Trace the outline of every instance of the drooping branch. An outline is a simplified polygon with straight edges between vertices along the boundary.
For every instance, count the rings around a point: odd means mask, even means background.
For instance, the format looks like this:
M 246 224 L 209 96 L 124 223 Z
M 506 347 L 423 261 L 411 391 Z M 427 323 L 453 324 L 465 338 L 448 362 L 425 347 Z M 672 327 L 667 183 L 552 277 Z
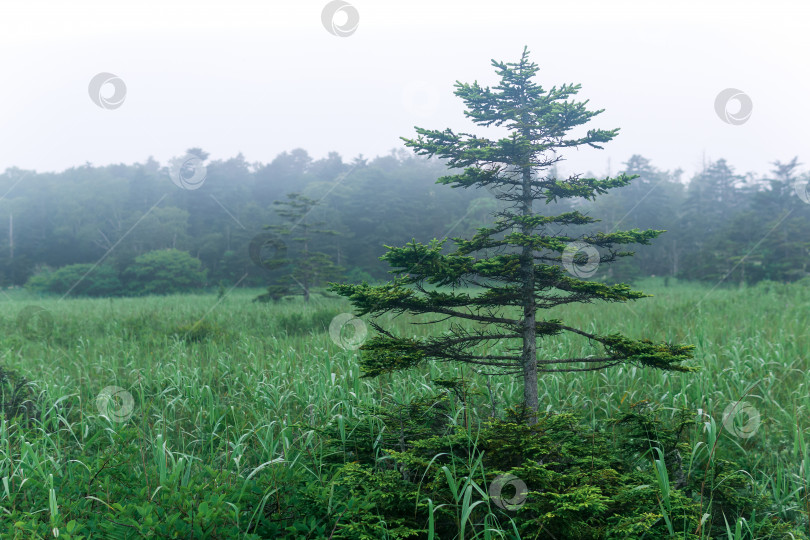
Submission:
M 581 198 L 590 199 L 627 185 L 636 177 L 623 174 L 614 177 L 588 178 L 578 174 L 559 179 L 554 166 L 563 158 L 559 150 L 584 146 L 599 148 L 618 134 L 618 129 L 579 129 L 603 111 L 587 109 L 587 101 L 574 100 L 581 86 L 567 83 L 547 90 L 532 81 L 538 70 L 525 49 L 518 63 L 493 62 L 501 82 L 493 88 L 457 82 L 455 94 L 466 103 L 465 115 L 479 126 L 505 128 L 508 134 L 494 139 L 451 130 L 416 129 L 416 137 L 402 140 L 419 155 L 443 159 L 453 171 L 436 182 L 451 187 L 496 189 L 496 198 L 513 204 L 494 213 L 495 222 L 478 228 L 472 239 L 453 238 L 455 250 L 445 246 L 446 240 L 434 240 L 426 245 L 413 241 L 402 247 L 389 247 L 382 257 L 397 278 L 385 285 L 333 285 L 333 290 L 350 299 L 358 315 L 391 313 L 427 316 L 432 324 L 457 318 L 467 326 L 451 325 L 449 332 L 423 339 L 398 337 L 372 323 L 379 332 L 359 349 L 365 377 L 418 366 L 427 361 L 458 362 L 523 376 L 525 404 L 537 412 L 537 373 L 595 371 L 626 363 L 677 371 L 692 371 L 683 363 L 691 357 L 693 347 L 580 330 L 554 319 L 539 320 L 537 311 L 571 303 L 626 302 L 648 296 L 623 284 L 611 285 L 581 278 L 573 268 L 586 260 L 603 266 L 633 254 L 621 246 L 647 244 L 665 231 L 638 230 L 569 234 L 569 228 L 589 225 L 598 221 L 573 209 L 554 216 L 536 212 L 535 200 L 544 202 L 543 209 L 562 199 Z M 568 358 L 544 355 L 536 350 L 539 340 L 552 340 L 566 332 L 588 339 L 591 345 L 603 349 L 598 354 Z

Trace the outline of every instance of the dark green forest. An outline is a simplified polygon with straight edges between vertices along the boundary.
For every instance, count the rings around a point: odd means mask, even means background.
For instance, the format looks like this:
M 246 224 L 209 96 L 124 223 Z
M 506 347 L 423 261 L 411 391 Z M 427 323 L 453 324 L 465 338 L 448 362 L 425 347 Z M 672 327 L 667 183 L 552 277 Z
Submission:
M 487 189 L 448 189 L 436 185 L 436 180 L 448 173 L 444 163 L 398 150 L 374 159 L 354 158 L 348 161 L 334 151 L 322 159 L 313 159 L 303 148 L 281 153 L 269 164 L 248 162 L 243 156 L 209 161 L 207 153 L 195 147 L 186 153 L 205 165 L 194 190 L 172 181 L 172 164 L 163 165 L 150 158 L 144 163 L 95 166 L 88 164 L 52 174 L 8 168 L 0 179 L 0 284 L 5 287 L 22 286 L 60 294 L 101 296 L 180 292 L 199 288 L 263 286 L 290 272 L 287 266 L 302 256 L 302 243 L 331 266 L 321 281 L 338 280 L 353 282 L 387 280 L 387 267 L 379 259 L 388 245 L 470 235 L 489 222 L 502 203 Z M 577 199 L 553 203 L 556 214 L 573 208 L 600 220 L 596 230 L 663 229 L 668 232 L 633 256 L 601 269 L 592 279 L 614 282 L 656 275 L 734 284 L 768 280 L 788 282 L 807 276 L 810 257 L 810 205 L 804 201 L 810 176 L 796 158 L 774 162 L 771 172 L 763 176 L 741 173 L 723 159 L 707 162 L 696 175 L 685 179 L 682 170 L 662 170 L 644 156 L 632 155 L 618 172 L 639 176 L 628 186 L 591 200 Z M 276 203 L 298 193 L 318 203 L 285 229 Z M 268 229 L 288 231 L 280 242 L 264 242 L 259 248 L 267 253 L 251 256 L 251 243 L 269 236 Z M 169 272 L 184 277 L 165 286 L 158 283 L 157 267 Z M 303 239 L 294 237 L 310 223 L 321 224 Z

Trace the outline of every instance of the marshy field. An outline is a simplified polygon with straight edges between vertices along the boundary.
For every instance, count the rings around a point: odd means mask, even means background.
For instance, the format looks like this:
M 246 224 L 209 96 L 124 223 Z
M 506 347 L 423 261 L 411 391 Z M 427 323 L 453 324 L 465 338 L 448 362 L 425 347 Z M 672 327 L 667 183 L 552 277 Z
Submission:
M 810 169 L 806 65 L 810 3 L 713 1 L 435 2 L 144 0 L 133 2 L 38 0 L 0 3 L 0 169 L 0 540 L 810 540 Z
M 492 494 L 493 471 L 476 451 L 485 421 L 504 418 L 504 409 L 521 401 L 522 387 L 514 377 L 488 377 L 467 367 L 439 364 L 375 378 L 360 378 L 357 348 L 367 323 L 329 327 L 335 317 L 352 311 L 346 300 L 316 294 L 308 304 L 299 298 L 272 304 L 250 302 L 258 291 L 239 289 L 223 293 L 136 298 L 60 300 L 10 290 L 0 305 L 3 405 L 6 414 L 0 421 L 0 520 L 3 538 L 277 538 L 520 538 L 516 519 L 544 494 L 515 487 L 505 504 Z M 627 335 L 695 344 L 694 374 L 620 367 L 593 373 L 545 373 L 540 376 L 540 408 L 548 419 L 571 414 L 582 429 L 597 425 L 606 445 L 613 441 L 609 420 L 646 408 L 665 420 L 685 418 L 681 436 L 684 483 L 701 476 L 700 496 L 694 499 L 706 521 L 726 521 L 728 538 L 756 538 L 757 522 L 778 521 L 793 529 L 771 537 L 799 538 L 808 533 L 810 393 L 808 373 L 810 284 L 804 282 L 725 288 L 646 279 L 636 287 L 655 296 L 626 304 L 561 306 L 551 313 L 584 329 L 601 330 L 603 323 Z M 649 491 L 657 509 L 646 537 L 713 538 L 709 525 L 678 528 L 678 512 L 668 494 L 675 480 L 652 451 L 634 465 L 658 481 L 635 489 Z M 407 424 L 379 411 L 405 411 L 413 417 L 440 417 L 453 432 L 451 449 L 422 464 L 412 459 L 407 470 L 390 464 L 402 445 Z M 728 486 L 712 482 L 707 472 L 734 460 L 733 478 L 756 481 L 736 488 L 736 496 L 765 501 L 750 515 L 723 513 Z M 540 349 L 577 357 L 591 354 L 589 341 L 560 336 L 541 340 Z M 411 317 L 385 319 L 403 335 L 425 336 L 442 324 L 414 325 Z M 411 497 L 393 488 L 404 480 L 418 487 Z M 450 523 L 458 536 L 439 535 Z

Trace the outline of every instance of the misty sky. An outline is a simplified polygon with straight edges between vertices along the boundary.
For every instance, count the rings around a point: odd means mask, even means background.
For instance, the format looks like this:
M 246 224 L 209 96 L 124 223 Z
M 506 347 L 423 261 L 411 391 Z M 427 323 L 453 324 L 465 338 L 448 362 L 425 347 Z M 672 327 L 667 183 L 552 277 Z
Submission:
M 360 17 L 356 32 L 344 38 L 330 34 L 321 22 L 325 1 L 60 1 L 2 0 L 0 7 L 0 61 L 4 73 L 0 91 L 0 171 L 12 166 L 54 172 L 89 162 L 96 165 L 142 161 L 151 156 L 163 163 L 196 145 L 218 160 L 242 153 L 249 162 L 269 162 L 278 152 L 303 147 L 316 159 L 337 150 L 347 161 L 361 153 L 369 158 L 403 146 L 398 136 L 412 136 L 414 125 L 487 134 L 462 117 L 462 102 L 452 94 L 454 81 L 496 83 L 490 59 L 516 61 L 526 44 L 541 69 L 538 81 L 545 87 L 571 82 L 583 84 L 581 94 L 595 108 L 607 109 L 590 127 L 621 128 L 620 136 L 603 150 L 569 151 L 562 172 L 606 172 L 609 159 L 614 173 L 632 153 L 643 154 L 661 169 L 698 170 L 703 159 L 726 158 L 740 172 L 767 172 L 771 160 L 798 157 L 810 169 L 810 76 L 808 72 L 810 4 L 797 2 L 577 1 L 555 2 L 385 1 L 351 0 Z M 741 125 L 726 124 L 715 112 L 715 97 L 726 88 L 738 88 L 752 100 L 752 115 Z M 94 104 L 87 86 L 100 71 L 115 74 L 127 85 L 122 106 L 108 110 Z M 727 110 L 734 115 L 739 104 L 732 102 Z M 336 23 L 342 25 L 346 14 L 338 13 Z

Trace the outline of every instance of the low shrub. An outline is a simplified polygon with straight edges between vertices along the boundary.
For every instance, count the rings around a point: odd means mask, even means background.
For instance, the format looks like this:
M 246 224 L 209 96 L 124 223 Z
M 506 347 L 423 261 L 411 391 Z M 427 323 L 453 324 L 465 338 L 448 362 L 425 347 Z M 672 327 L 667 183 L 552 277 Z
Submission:
M 63 295 L 68 293 L 72 296 L 97 297 L 120 296 L 125 292 L 117 272 L 114 267 L 107 265 L 75 264 L 62 267 L 56 270 L 42 272 L 30 278 L 26 284 L 27 289 L 37 292 Z
M 384 423 L 371 433 L 368 420 L 328 430 L 338 467 L 331 485 L 304 489 L 295 523 L 307 523 L 307 517 L 331 512 L 342 517 L 332 520 L 333 538 L 407 538 L 428 535 L 439 538 L 455 538 L 465 529 L 471 536 L 510 530 L 524 538 L 544 538 L 597 540 L 628 539 L 633 540 L 725 538 L 729 527 L 744 526 L 751 538 L 808 538 L 797 524 L 780 520 L 768 491 L 743 472 L 736 463 L 690 449 L 685 436 L 695 414 L 685 411 L 666 421 L 645 404 L 634 407 L 617 419 L 592 425 L 573 412 L 551 412 L 541 416 L 535 426 L 526 425 L 521 410 L 511 410 L 506 420 L 490 419 L 470 429 L 451 420 L 448 393 L 441 397 L 412 403 L 394 410 L 374 410 L 373 415 Z M 347 453 L 355 459 L 345 462 Z
M 123 273 L 128 292 L 133 295 L 144 295 L 153 294 L 162 295 L 186 292 L 200 289 L 206 284 L 206 271 L 203 267 L 201 261 L 182 251 L 174 249 L 168 249 L 149 252 L 139 256 Z

